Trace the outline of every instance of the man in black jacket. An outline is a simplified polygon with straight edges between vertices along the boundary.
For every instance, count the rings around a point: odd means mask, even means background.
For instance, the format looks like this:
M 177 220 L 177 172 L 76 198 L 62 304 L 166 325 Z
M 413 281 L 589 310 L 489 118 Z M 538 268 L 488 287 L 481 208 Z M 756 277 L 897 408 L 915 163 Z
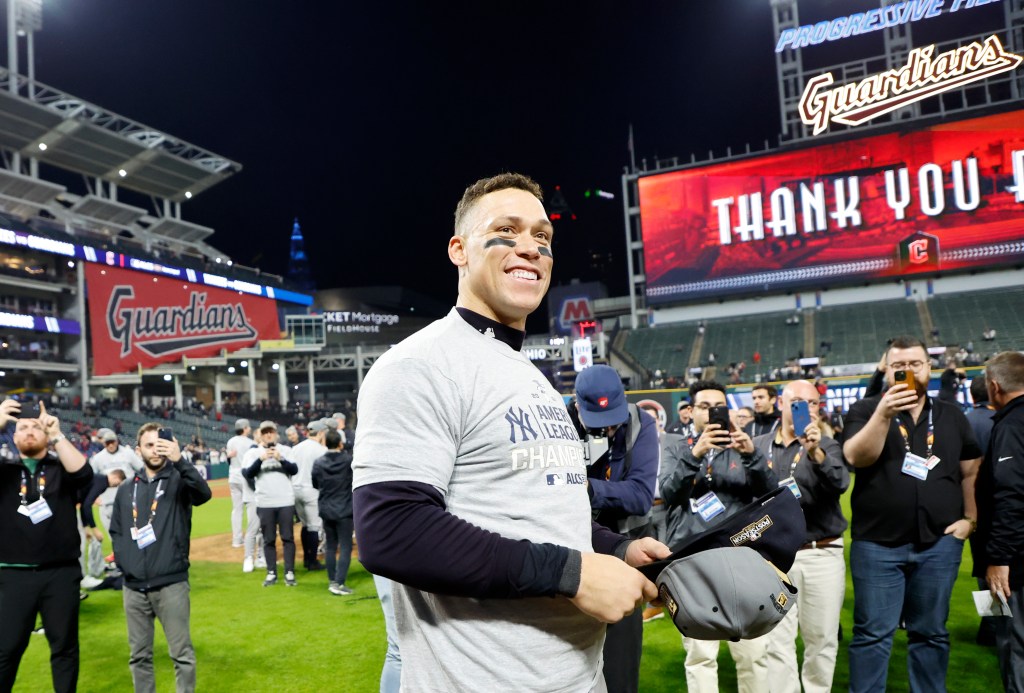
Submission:
M 998 618 L 996 625 L 997 652 L 1004 688 L 1009 691 L 1024 691 L 1024 537 L 1024 442 L 1024 353 L 1004 352 L 990 359 L 986 366 L 986 378 L 990 403 L 996 408 L 990 442 L 979 476 L 977 495 L 979 512 L 975 574 L 985 577 L 993 594 L 1002 596 L 1008 601 L 1013 618 Z
M 313 488 L 319 490 L 319 511 L 326 535 L 326 561 L 329 580 L 329 590 L 333 595 L 344 596 L 354 593 L 345 583 L 351 560 L 353 529 L 351 453 L 343 449 L 341 434 L 338 430 L 327 430 L 324 441 L 328 450 L 326 454 L 314 461 L 311 474 Z M 340 554 L 336 560 L 335 553 L 340 547 Z
M 743 430 L 752 438 L 770 433 L 774 433 L 780 422 L 780 415 L 776 407 L 778 392 L 774 386 L 768 385 L 757 385 L 751 390 L 754 413 L 754 420 L 746 425 Z
M 51 668 L 54 691 L 76 691 L 79 666 L 78 621 L 79 614 L 80 542 L 75 514 L 79 489 L 89 484 L 94 473 L 82 454 L 61 434 L 58 418 L 47 414 L 43 404 L 36 418 L 19 418 L 23 404 L 9 399 L 0 404 L 0 505 L 4 525 L 0 537 L 0 690 L 9 691 L 13 686 L 21 659 L 39 613 L 51 651 Z
M 129 662 L 135 691 L 156 691 L 152 655 L 153 648 L 154 618 L 160 619 L 167 640 L 170 656 L 175 663 L 177 691 L 194 691 L 196 683 L 196 659 L 190 636 L 189 565 L 188 557 L 192 507 L 207 502 L 212 496 L 209 486 L 192 464 L 183 460 L 179 446 L 168 428 L 162 437 L 160 424 L 150 422 L 140 427 L 137 436 L 137 450 L 146 468 L 118 488 L 110 530 L 118 562 L 124 574 L 123 598 L 131 653 Z

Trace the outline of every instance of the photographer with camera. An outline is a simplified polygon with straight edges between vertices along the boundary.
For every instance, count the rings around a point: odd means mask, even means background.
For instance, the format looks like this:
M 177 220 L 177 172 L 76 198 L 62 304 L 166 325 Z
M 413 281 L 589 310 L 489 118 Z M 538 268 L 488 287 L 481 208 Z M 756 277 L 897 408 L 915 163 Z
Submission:
M 688 538 L 702 532 L 710 525 L 732 515 L 754 500 L 778 487 L 778 482 L 763 452 L 755 448 L 749 435 L 730 424 L 725 387 L 714 381 L 697 381 L 690 387 L 690 399 L 693 404 L 696 441 L 691 448 L 685 440 L 677 440 L 666 447 L 658 481 L 662 499 L 669 505 L 666 544 L 674 550 Z M 717 659 L 721 642 L 685 638 L 687 690 L 700 693 L 718 690 Z M 768 691 L 766 638 L 727 643 L 736 662 L 739 691 Z
M 190 587 L 188 581 L 188 557 L 193 506 L 205 504 L 212 496 L 211 489 L 193 464 L 185 460 L 171 429 L 150 421 L 138 430 L 136 450 L 146 468 L 118 487 L 115 498 L 110 533 L 118 563 L 124 574 L 123 604 L 126 616 L 130 654 L 129 664 L 135 692 L 155 692 L 153 661 L 154 618 L 160 620 L 175 669 L 177 691 L 194 691 L 196 686 L 196 657 L 190 635 Z
M 267 574 L 263 583 L 264 587 L 273 586 L 277 581 L 276 544 L 277 534 L 280 530 L 283 547 L 286 585 L 294 587 L 297 583 L 294 572 L 295 553 L 294 532 L 295 494 L 291 478 L 298 473 L 298 466 L 289 459 L 293 451 L 288 445 L 278 445 L 278 426 L 270 420 L 260 423 L 258 438 L 259 445 L 249 450 L 243 460 L 243 474 L 255 490 L 256 506 L 264 540 L 264 553 L 267 563 Z
M 588 493 L 595 521 L 611 530 L 635 539 L 646 535 L 657 477 L 660 447 L 656 420 L 627 402 L 620 375 L 608 365 L 596 365 L 582 371 L 576 378 L 576 399 L 570 410 L 584 443 L 587 468 Z M 604 650 L 604 675 L 608 690 L 614 692 L 638 690 L 643 628 L 641 606 L 623 620 L 608 627 Z
M 0 513 L 5 518 L 0 542 L 0 691 L 10 691 L 14 684 L 20 662 L 39 614 L 50 646 L 53 690 L 60 692 L 76 690 L 79 667 L 78 622 L 79 618 L 80 544 L 76 516 L 78 491 L 90 483 L 94 473 L 85 458 L 61 432 L 59 419 L 47 413 L 42 402 L 37 409 L 8 398 L 0 406 Z

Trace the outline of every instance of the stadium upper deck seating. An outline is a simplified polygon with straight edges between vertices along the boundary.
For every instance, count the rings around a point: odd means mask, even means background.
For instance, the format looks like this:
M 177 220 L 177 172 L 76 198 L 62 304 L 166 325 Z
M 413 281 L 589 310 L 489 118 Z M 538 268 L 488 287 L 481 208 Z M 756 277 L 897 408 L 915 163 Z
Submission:
M 787 324 L 787 320 L 795 314 L 791 311 L 705 321 L 707 326 L 701 357 L 702 362 L 706 362 L 708 355 L 714 352 L 718 368 L 733 363 L 746 362 L 748 375 L 756 371 L 753 362 L 754 352 L 760 353 L 761 358 L 760 369 L 782 366 L 787 360 L 796 358 L 803 349 L 804 328 L 803 323 Z
M 624 349 L 652 372 L 660 368 L 665 374 L 680 375 L 685 373 L 694 342 L 697 336 L 697 323 L 680 323 L 647 329 L 631 330 L 628 334 Z
M 822 341 L 831 342 L 831 351 L 827 354 L 826 363 L 832 365 L 867 363 L 877 362 L 889 338 L 902 335 L 923 337 L 923 329 L 916 304 L 908 299 L 893 300 L 859 304 L 824 307 L 815 312 L 815 349 Z
M 940 342 L 949 345 L 965 345 L 972 341 L 975 349 L 985 356 L 995 352 L 1024 347 L 1024 286 L 958 294 L 940 294 L 929 299 L 929 308 L 934 326 L 939 330 Z M 996 329 L 996 338 L 991 341 L 983 341 L 982 334 L 986 328 Z

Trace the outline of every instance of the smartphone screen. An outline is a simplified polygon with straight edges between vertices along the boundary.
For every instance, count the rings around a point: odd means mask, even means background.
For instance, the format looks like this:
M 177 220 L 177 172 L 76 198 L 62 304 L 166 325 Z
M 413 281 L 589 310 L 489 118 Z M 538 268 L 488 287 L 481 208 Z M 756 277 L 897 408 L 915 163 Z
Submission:
M 805 430 L 811 422 L 808 403 L 804 401 L 791 402 L 792 419 L 795 433 L 798 436 L 803 436 Z
M 158 437 L 165 440 L 169 441 L 173 441 L 173 430 L 170 428 L 163 427 L 158 430 Z

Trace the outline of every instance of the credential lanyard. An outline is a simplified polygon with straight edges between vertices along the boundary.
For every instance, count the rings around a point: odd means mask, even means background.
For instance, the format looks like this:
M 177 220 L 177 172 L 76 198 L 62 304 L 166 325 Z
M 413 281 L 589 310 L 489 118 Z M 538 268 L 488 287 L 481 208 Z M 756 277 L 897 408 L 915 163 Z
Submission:
M 157 489 L 151 504 L 151 509 L 148 524 L 152 525 L 154 520 L 162 490 L 163 480 L 158 482 Z M 138 481 L 133 485 L 132 500 L 132 505 L 133 525 L 138 531 L 138 518 L 137 495 Z
M 933 413 L 933 409 L 929 409 L 928 415 L 927 432 L 926 440 L 927 442 L 927 451 L 925 457 L 927 459 L 931 457 L 934 440 Z M 911 453 L 911 448 L 909 432 L 901 421 L 898 425 L 899 430 L 904 440 L 906 452 Z
M 24 506 L 28 506 L 27 498 L 28 480 L 28 476 L 24 467 L 21 471 L 21 482 L 19 494 L 20 496 L 20 504 Z M 40 461 L 39 472 L 39 477 L 37 485 L 40 499 L 42 498 L 44 493 L 46 484 L 45 479 L 45 468 Z

